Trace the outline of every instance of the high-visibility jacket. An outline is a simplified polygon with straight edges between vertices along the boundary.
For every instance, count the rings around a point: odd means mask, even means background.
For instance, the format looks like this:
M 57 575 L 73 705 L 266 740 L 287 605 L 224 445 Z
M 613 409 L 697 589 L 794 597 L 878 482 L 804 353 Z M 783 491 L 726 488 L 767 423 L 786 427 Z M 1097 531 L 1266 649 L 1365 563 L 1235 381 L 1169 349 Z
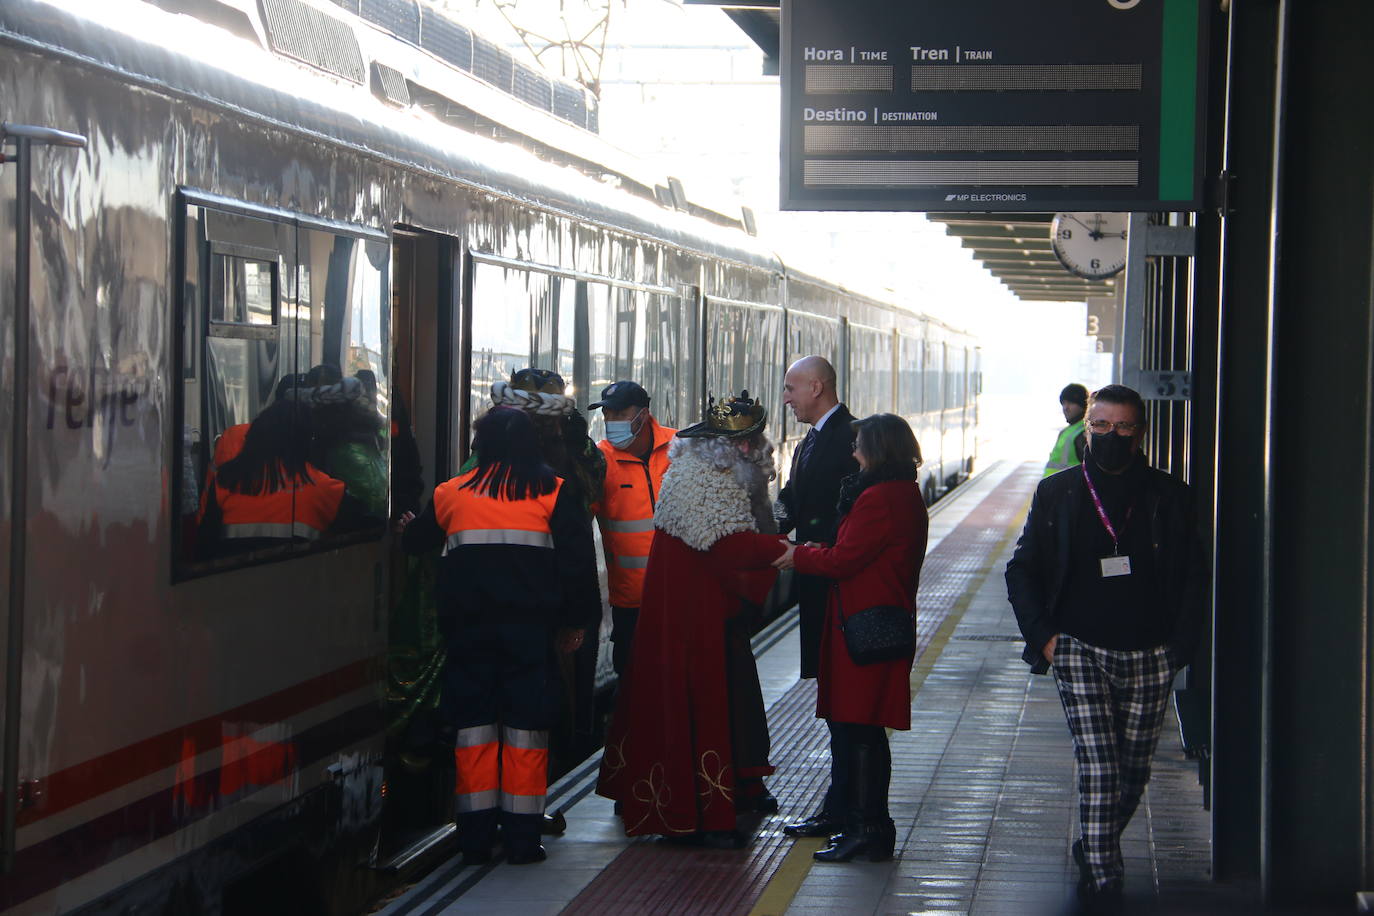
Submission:
M 215 500 L 220 510 L 221 536 L 226 539 L 245 538 L 269 538 L 319 540 L 337 517 L 346 489 L 344 483 L 307 464 L 310 480 L 290 483 L 275 491 L 255 494 L 239 493 L 226 488 L 216 479 L 213 484 Z
M 611 604 L 618 607 L 636 607 L 640 605 L 645 571 L 653 537 L 653 520 L 657 497 L 669 465 L 668 448 L 677 430 L 661 426 L 650 414 L 653 447 L 646 461 L 614 446 L 607 440 L 601 440 L 597 446 L 605 454 L 607 468 L 602 497 L 593 508 L 597 515 L 606 556 Z
M 1084 435 L 1085 421 L 1081 417 L 1077 422 L 1068 426 L 1059 434 L 1042 476 L 1047 477 L 1066 469 L 1082 464 L 1078 444 L 1080 437 Z
M 218 468 L 239 455 L 242 450 L 250 424 L 246 423 L 231 425 L 223 431 L 215 442 L 212 462 L 213 468 Z
M 403 550 L 415 556 L 443 547 L 436 584 L 439 614 L 471 620 L 503 621 L 550 626 L 589 627 L 601 621 L 602 605 L 590 523 L 575 489 L 555 476 L 555 489 L 547 495 L 524 500 L 508 500 L 487 496 L 485 491 L 462 488 L 480 469 L 474 468 L 439 486 L 419 516 L 407 525 L 402 536 Z
M 490 495 L 486 492 L 464 487 L 479 471 L 475 469 L 450 480 L 436 488 L 434 496 L 435 519 L 446 534 L 444 555 L 464 545 L 505 545 L 552 549 L 554 545 L 551 523 L 554 507 L 564 480 L 556 477 L 554 489 L 545 495 L 515 500 Z

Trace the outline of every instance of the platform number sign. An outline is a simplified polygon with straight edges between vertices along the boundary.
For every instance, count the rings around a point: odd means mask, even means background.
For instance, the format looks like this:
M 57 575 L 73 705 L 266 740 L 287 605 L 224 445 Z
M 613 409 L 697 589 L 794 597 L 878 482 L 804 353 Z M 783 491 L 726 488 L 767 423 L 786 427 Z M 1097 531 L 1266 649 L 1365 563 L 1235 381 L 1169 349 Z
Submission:
M 1208 0 L 979 0 L 975 4 L 936 0 L 782 0 L 782 205 L 784 209 L 1078 212 L 1192 211 L 1200 207 Z
M 1139 379 L 1140 393 L 1145 400 L 1190 400 L 1192 396 L 1191 387 L 1191 373 L 1184 371 L 1169 371 L 1145 370 L 1140 373 Z

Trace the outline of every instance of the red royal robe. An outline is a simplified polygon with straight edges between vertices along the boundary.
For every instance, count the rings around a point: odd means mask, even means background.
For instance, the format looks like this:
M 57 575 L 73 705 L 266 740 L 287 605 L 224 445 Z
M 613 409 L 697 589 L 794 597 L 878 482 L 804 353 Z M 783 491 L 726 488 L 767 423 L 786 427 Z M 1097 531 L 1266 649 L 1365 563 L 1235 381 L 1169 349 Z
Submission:
M 762 604 L 777 574 L 769 564 L 785 551 L 780 537 L 742 531 L 717 540 L 708 551 L 695 550 L 678 538 L 656 529 L 652 543 L 634 641 L 604 753 L 598 793 L 621 802 L 626 835 L 656 834 L 677 835 L 700 831 L 731 830 L 735 825 L 735 787 L 738 779 L 767 776 L 774 770 L 764 761 L 740 769 L 732 752 L 729 694 L 726 671 L 726 621 L 742 610 L 741 599 Z

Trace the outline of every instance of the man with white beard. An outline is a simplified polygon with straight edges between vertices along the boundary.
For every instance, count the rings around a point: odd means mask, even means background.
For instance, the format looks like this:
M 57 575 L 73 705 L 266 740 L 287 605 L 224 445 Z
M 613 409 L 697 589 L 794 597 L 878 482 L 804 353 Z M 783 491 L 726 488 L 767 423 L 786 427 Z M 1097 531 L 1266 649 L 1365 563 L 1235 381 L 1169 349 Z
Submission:
M 785 549 L 774 524 L 768 485 L 775 476 L 773 448 L 763 434 L 767 411 L 745 393 L 710 406 L 705 421 L 679 431 L 655 512 L 655 533 L 646 574 L 639 623 L 627 670 L 624 698 L 618 705 L 604 753 L 599 793 L 620 801 L 627 835 L 659 834 L 676 843 L 738 849 L 748 841 L 736 828 L 736 813 L 776 811 L 777 804 L 761 780 L 774 770 L 768 763 L 769 741 L 761 691 L 748 637 L 751 614 L 764 601 L 777 573 L 770 565 Z

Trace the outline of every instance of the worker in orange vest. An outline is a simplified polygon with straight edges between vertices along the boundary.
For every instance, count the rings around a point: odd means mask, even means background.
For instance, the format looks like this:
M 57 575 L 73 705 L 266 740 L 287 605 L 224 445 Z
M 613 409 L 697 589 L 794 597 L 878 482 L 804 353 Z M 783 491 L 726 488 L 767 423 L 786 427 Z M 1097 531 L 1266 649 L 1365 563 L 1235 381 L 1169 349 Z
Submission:
M 307 459 L 312 434 L 309 409 L 289 399 L 274 402 L 250 424 L 238 453 L 217 469 L 203 494 L 198 521 L 198 554 L 201 558 L 245 552 L 297 541 L 316 542 L 332 529 L 345 526 L 359 515 L 361 508 L 346 492 L 346 485 L 313 466 Z
M 650 399 L 645 389 L 635 382 L 620 380 L 606 387 L 592 408 L 602 408 L 607 436 L 597 444 L 606 459 L 606 472 L 601 499 L 593 506 L 600 526 L 607 565 L 612 616 L 612 665 L 618 676 L 627 665 L 639 612 L 645 572 L 653 537 L 655 504 L 669 463 L 668 448 L 677 431 L 660 425 L 649 410 Z
M 408 512 L 398 520 L 404 550 L 417 555 L 443 546 L 437 583 L 438 622 L 448 648 L 440 712 L 455 730 L 455 809 L 464 863 L 477 864 L 491 859 L 499 823 L 507 862 L 520 865 L 545 860 L 540 838 L 547 785 L 549 730 L 558 716 L 560 683 L 552 649 L 565 654 L 580 648 L 587 628 L 596 626 L 600 603 L 591 533 L 580 497 L 542 460 L 535 425 L 522 409 L 496 406 L 474 423 L 476 466 L 440 485 L 418 519 Z
M 217 468 L 233 458 L 241 451 L 250 423 L 239 423 L 227 427 L 214 441 L 210 473 L 207 477 L 207 486 L 211 482 L 209 478 Z M 273 397 L 273 404 L 286 399 L 293 389 L 304 385 L 305 375 L 294 373 L 284 375 L 275 386 Z

